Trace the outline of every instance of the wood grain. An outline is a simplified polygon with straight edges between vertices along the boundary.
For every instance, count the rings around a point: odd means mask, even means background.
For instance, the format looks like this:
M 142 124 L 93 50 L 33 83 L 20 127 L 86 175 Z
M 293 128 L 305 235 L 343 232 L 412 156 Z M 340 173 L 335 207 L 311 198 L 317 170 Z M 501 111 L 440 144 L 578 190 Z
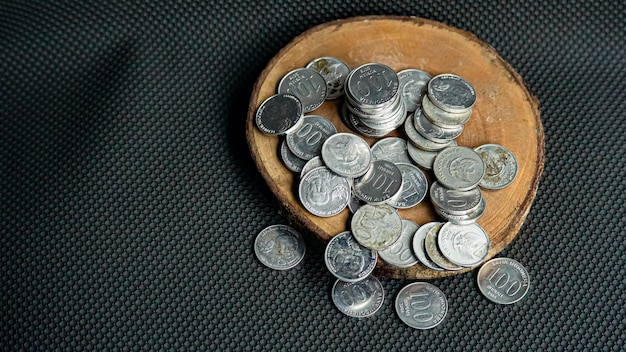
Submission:
M 278 82 L 288 71 L 305 66 L 312 59 L 322 56 L 332 56 L 340 58 L 353 68 L 367 62 L 380 62 L 398 71 L 409 68 L 421 69 L 431 74 L 454 73 L 468 80 L 476 89 L 477 99 L 471 118 L 457 142 L 462 146 L 475 147 L 489 142 L 503 145 L 514 153 L 519 163 L 519 173 L 513 184 L 499 191 L 482 190 L 488 206 L 484 215 L 478 222 L 488 233 L 493 244 L 487 258 L 492 257 L 504 249 L 517 235 L 528 213 L 536 193 L 544 162 L 544 137 L 538 101 L 528 90 L 518 73 L 488 45 L 470 33 L 436 22 L 419 18 L 370 16 L 353 18 L 322 24 L 307 31 L 294 39 L 271 60 L 256 82 L 250 102 L 246 128 L 246 136 L 252 156 L 262 176 L 279 201 L 285 214 L 297 227 L 307 230 L 325 241 L 347 229 L 350 215 L 347 209 L 332 218 L 321 218 L 308 213 L 300 204 L 294 191 L 297 177 L 284 166 L 278 154 L 280 138 L 262 134 L 254 124 L 254 113 L 261 102 L 276 92 Z M 433 271 L 419 264 L 407 269 L 398 269 L 379 260 L 375 275 L 397 278 L 424 279 L 453 275 L 468 271 L 442 272 Z M 399 211 L 400 215 L 419 224 L 439 220 L 430 202 L 426 200 L 414 208 Z M 329 118 L 341 132 L 353 132 L 341 120 L 338 113 L 339 101 L 328 101 L 312 113 Z M 389 136 L 402 136 L 402 131 L 397 131 Z M 371 146 L 377 139 L 365 138 Z

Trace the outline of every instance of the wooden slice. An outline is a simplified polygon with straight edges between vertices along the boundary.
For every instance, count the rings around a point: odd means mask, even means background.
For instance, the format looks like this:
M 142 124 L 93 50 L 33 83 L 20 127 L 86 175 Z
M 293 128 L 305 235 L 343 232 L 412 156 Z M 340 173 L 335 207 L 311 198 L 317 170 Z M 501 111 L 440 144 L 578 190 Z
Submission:
M 256 82 L 250 102 L 246 128 L 246 135 L 252 156 L 262 176 L 278 199 L 285 214 L 297 227 L 308 230 L 325 241 L 349 228 L 349 209 L 333 217 L 321 218 L 308 213 L 300 204 L 296 192 L 299 175 L 294 174 L 284 166 L 278 153 L 280 138 L 260 133 L 254 123 L 254 113 L 262 101 L 276 93 L 278 82 L 289 71 L 304 66 L 313 59 L 323 56 L 332 56 L 342 59 L 352 68 L 370 62 L 384 63 L 397 71 L 410 68 L 421 69 L 431 74 L 454 73 L 468 80 L 476 89 L 477 99 L 472 116 L 457 141 L 459 145 L 471 147 L 492 143 L 503 145 L 514 153 L 519 163 L 519 173 L 512 185 L 497 191 L 482 190 L 488 207 L 478 223 L 487 231 L 492 243 L 488 259 L 503 250 L 516 236 L 528 213 L 536 193 L 544 162 L 544 138 L 537 99 L 529 92 L 519 74 L 491 47 L 470 33 L 436 22 L 419 18 L 374 16 L 353 18 L 322 24 L 307 31 L 294 39 L 271 60 Z M 469 270 L 436 272 L 419 264 L 407 269 L 395 268 L 379 260 L 375 275 L 397 278 L 426 279 L 458 274 Z M 432 221 L 440 221 L 428 198 L 416 207 L 398 211 L 403 218 L 422 224 Z M 312 113 L 329 118 L 340 132 L 354 132 L 341 122 L 338 112 L 340 101 L 328 101 Z M 402 136 L 403 131 L 396 131 L 391 136 Z M 378 139 L 365 138 L 371 145 Z

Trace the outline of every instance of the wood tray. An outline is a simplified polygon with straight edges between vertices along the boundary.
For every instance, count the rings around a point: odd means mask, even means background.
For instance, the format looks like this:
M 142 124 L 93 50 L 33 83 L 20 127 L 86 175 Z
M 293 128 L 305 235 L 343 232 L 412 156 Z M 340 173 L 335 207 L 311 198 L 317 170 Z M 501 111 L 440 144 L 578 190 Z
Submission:
M 333 217 L 322 218 L 312 215 L 301 206 L 295 191 L 299 177 L 285 167 L 278 153 L 280 138 L 262 134 L 254 124 L 254 113 L 262 101 L 276 93 L 278 82 L 288 71 L 305 66 L 310 60 L 322 56 L 332 56 L 342 59 L 352 68 L 368 62 L 384 63 L 397 71 L 409 68 L 421 69 L 434 76 L 441 73 L 454 73 L 468 80 L 476 89 L 477 99 L 472 116 L 457 141 L 460 146 L 474 147 L 488 143 L 500 144 L 512 151 L 518 160 L 519 170 L 516 180 L 507 188 L 495 191 L 482 190 L 488 207 L 478 222 L 487 232 L 493 244 L 487 258 L 492 257 L 504 249 L 516 236 L 528 213 L 536 193 L 544 162 L 544 137 L 538 101 L 528 90 L 519 74 L 490 46 L 469 33 L 437 22 L 419 18 L 370 16 L 345 19 L 319 25 L 296 37 L 272 59 L 256 81 L 250 102 L 246 127 L 246 136 L 252 156 L 262 176 L 279 201 L 283 211 L 294 226 L 312 233 L 325 240 L 349 228 L 349 209 Z M 457 271 L 434 271 L 420 264 L 407 269 L 394 268 L 379 259 L 375 275 L 397 278 L 426 279 L 462 273 L 472 269 Z M 440 221 L 428 198 L 415 207 L 399 211 L 401 217 L 422 224 L 432 221 Z M 341 120 L 338 113 L 341 99 L 327 102 L 310 114 L 321 115 L 331 120 L 340 132 L 353 132 Z M 363 137 L 371 145 L 378 139 Z M 399 130 L 389 136 L 402 136 L 403 131 Z

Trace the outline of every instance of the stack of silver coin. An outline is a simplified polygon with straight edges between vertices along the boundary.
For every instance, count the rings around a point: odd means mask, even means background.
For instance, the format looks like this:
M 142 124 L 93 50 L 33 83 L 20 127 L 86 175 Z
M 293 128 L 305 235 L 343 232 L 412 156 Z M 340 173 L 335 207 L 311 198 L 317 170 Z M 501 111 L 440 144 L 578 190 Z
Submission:
M 344 86 L 345 92 L 345 101 L 341 111 L 341 116 L 347 126 L 360 133 L 372 137 L 383 137 L 402 125 L 406 117 L 406 108 L 403 102 L 398 75 L 388 66 L 378 63 L 368 63 L 358 67 L 351 71 L 347 78 Z

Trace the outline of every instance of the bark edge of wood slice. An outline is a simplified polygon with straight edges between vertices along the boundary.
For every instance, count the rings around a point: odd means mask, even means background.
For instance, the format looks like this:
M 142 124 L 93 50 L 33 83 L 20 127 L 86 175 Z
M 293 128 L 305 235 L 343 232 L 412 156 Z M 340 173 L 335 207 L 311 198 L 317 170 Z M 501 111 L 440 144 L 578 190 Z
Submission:
M 409 68 L 422 69 L 433 76 L 443 73 L 454 73 L 464 78 L 473 85 L 477 93 L 477 100 L 470 120 L 457 140 L 459 145 L 473 148 L 483 144 L 492 143 L 503 145 L 514 153 L 519 165 L 518 175 L 513 183 L 506 188 L 496 191 L 482 190 L 487 206 L 485 213 L 478 223 L 487 231 L 492 243 L 486 261 L 501 252 L 517 235 L 529 211 L 536 194 L 540 177 L 544 166 L 544 137 L 538 100 L 530 93 L 521 77 L 493 48 L 470 33 L 435 21 L 411 17 L 383 16 L 365 16 L 333 21 L 313 27 L 295 38 L 270 61 L 256 81 L 250 101 L 246 125 L 246 136 L 252 157 L 260 173 L 279 202 L 282 212 L 293 225 L 326 241 L 349 228 L 349 209 L 331 218 L 315 217 L 300 205 L 297 195 L 297 182 L 299 177 L 284 166 L 279 154 L 280 138 L 262 134 L 254 124 L 254 114 L 261 102 L 275 93 L 279 80 L 291 70 L 302 67 L 317 57 L 332 56 L 340 58 L 352 68 L 368 62 L 384 63 L 397 71 Z M 374 275 L 386 277 L 413 279 L 429 279 L 464 273 L 474 268 L 457 271 L 434 271 L 420 264 L 406 269 L 395 268 L 379 259 Z M 440 221 L 427 197 L 423 202 L 413 208 L 398 211 L 402 218 L 412 220 L 420 225 L 432 221 Z M 342 123 L 338 113 L 340 100 L 325 102 L 321 107 L 309 114 L 321 115 L 332 121 L 340 132 L 356 133 Z M 371 145 L 378 139 L 363 137 Z M 401 129 L 388 136 L 402 136 Z M 432 173 L 425 172 L 432 181 Z

